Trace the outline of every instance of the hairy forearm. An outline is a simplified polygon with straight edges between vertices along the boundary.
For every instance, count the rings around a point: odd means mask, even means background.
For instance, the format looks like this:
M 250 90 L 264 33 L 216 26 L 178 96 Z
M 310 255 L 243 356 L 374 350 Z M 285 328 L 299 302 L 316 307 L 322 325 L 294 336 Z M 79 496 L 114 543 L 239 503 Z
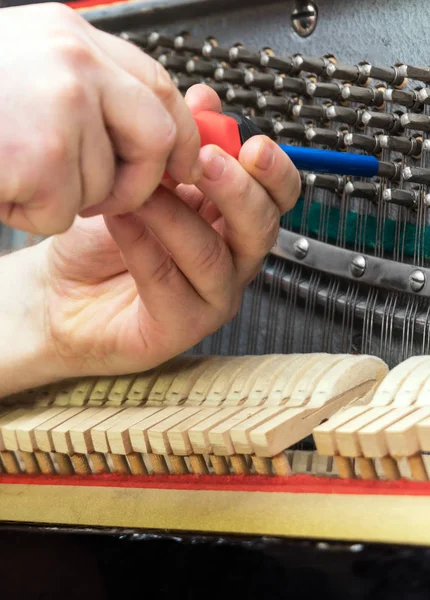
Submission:
M 49 347 L 45 324 L 44 296 L 45 288 L 41 266 L 43 262 L 42 249 L 39 245 L 0 257 L 0 398 L 30 388 L 39 386 L 61 377 L 61 373 L 57 373 L 53 354 Z

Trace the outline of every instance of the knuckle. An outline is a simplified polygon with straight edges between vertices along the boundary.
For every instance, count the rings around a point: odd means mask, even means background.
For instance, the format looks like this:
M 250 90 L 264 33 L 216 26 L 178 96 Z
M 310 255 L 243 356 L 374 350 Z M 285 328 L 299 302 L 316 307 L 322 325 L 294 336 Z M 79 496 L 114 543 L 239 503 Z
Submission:
M 173 280 L 175 280 L 179 272 L 176 264 L 171 256 L 167 255 L 168 256 L 164 257 L 154 270 L 152 276 L 152 281 L 156 284 L 170 285 Z
M 55 2 L 50 2 L 46 4 L 45 10 L 50 14 L 57 18 L 61 17 L 64 19 L 69 19 L 77 21 L 83 19 L 76 12 L 76 11 L 66 4 L 63 4 Z
M 194 160 L 194 155 L 192 158 L 189 153 L 193 150 L 195 155 L 197 155 L 199 151 L 200 147 L 200 136 L 198 128 L 193 120 L 190 124 L 190 126 L 184 127 L 184 133 L 182 136 L 181 145 L 187 148 L 187 155 Z
M 44 9 L 47 14 L 53 19 L 52 22 L 61 23 L 63 20 L 75 22 L 79 21 L 82 19 L 74 9 L 65 4 L 54 2 L 50 2 L 45 5 Z
M 67 142 L 64 136 L 56 132 L 46 135 L 43 140 L 43 148 L 44 158 L 47 164 L 51 166 L 54 164 L 64 163 L 68 158 L 69 151 Z
M 39 234 L 46 236 L 58 235 L 67 232 L 73 224 L 74 220 L 75 219 L 71 218 L 66 220 L 62 220 L 53 224 L 51 223 L 42 224 L 39 230 Z
M 171 117 L 159 121 L 159 126 L 157 129 L 157 137 L 152 140 L 153 150 L 156 155 L 167 158 L 174 148 L 176 141 L 177 128 L 173 119 Z
M 153 91 L 163 103 L 168 103 L 173 100 L 176 95 L 177 91 L 170 76 L 164 67 L 156 60 L 151 61 L 152 67 L 151 87 Z
M 226 248 L 221 238 L 217 235 L 210 237 L 196 258 L 196 262 L 198 269 L 206 272 L 212 271 L 215 269 L 221 269 L 225 267 L 227 254 Z
M 51 99 L 55 102 L 63 106 L 67 106 L 70 110 L 79 111 L 85 107 L 87 100 L 87 93 L 82 81 L 79 78 L 77 74 L 69 73 L 68 75 L 64 74 L 62 76 L 57 82 L 51 93 Z
M 36 224 L 36 219 L 34 220 L 37 232 L 41 235 L 45 236 L 49 236 L 56 235 L 64 233 L 69 230 L 72 225 L 74 221 L 75 215 L 70 213 L 65 213 L 67 214 L 60 215 L 53 219 L 49 216 L 42 215 L 38 218 Z
M 73 67 L 81 72 L 82 69 L 92 65 L 95 60 L 94 52 L 88 43 L 87 44 L 80 35 L 71 31 L 59 31 L 53 35 L 50 43 L 51 49 L 55 52 L 55 56 L 59 57 L 65 63 Z
M 174 120 L 157 95 L 154 90 L 150 91 L 148 97 L 148 87 L 140 82 L 132 82 L 126 92 L 129 96 L 131 101 L 129 105 L 143 106 L 142 114 L 147 113 L 149 108 L 152 122 L 156 124 L 156 130 L 152 128 L 148 131 L 147 120 L 138 119 L 136 125 L 137 131 L 139 138 L 143 141 L 145 146 L 150 146 L 152 154 L 159 158 L 165 158 L 172 150 L 176 142 L 177 132 L 177 127 Z

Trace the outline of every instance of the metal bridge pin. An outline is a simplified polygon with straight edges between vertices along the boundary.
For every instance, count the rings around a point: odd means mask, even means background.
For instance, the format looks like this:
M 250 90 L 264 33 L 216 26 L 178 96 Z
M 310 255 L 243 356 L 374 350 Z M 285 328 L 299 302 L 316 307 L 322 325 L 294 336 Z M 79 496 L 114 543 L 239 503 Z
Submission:
M 361 277 L 364 273 L 366 269 L 366 260 L 364 256 L 360 255 L 355 257 L 352 261 L 350 265 L 350 270 L 353 276 L 359 278 L 357 277 Z
M 305 258 L 308 252 L 309 248 L 309 243 L 307 239 L 305 238 L 299 238 L 294 244 L 294 253 L 296 257 L 296 258 L 301 259 Z
M 415 270 L 410 274 L 409 279 L 409 283 L 412 291 L 417 292 L 421 291 L 425 284 L 426 280 L 425 274 L 420 270 Z

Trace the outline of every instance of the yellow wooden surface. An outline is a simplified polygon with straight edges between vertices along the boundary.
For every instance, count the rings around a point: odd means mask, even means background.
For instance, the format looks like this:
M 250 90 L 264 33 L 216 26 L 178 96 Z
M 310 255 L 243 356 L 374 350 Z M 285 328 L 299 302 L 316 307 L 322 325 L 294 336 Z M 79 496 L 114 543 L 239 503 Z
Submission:
M 45 523 L 69 525 L 181 530 L 189 531 L 270 535 L 363 542 L 388 542 L 392 543 L 430 545 L 430 496 L 370 495 L 232 491 L 182 490 L 48 485 L 0 484 L 0 521 Z

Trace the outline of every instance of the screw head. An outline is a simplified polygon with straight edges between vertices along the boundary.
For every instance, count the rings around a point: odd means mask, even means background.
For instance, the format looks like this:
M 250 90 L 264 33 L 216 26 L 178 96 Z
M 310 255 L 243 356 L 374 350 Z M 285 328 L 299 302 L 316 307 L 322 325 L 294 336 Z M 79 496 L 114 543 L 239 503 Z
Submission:
M 296 7 L 291 16 L 292 27 L 297 34 L 302 37 L 307 37 L 314 31 L 317 23 L 318 15 L 317 6 L 312 2 L 308 2 Z
M 309 248 L 309 243 L 307 239 L 305 238 L 299 238 L 294 244 L 294 253 L 296 257 L 297 258 L 301 260 L 301 259 L 305 258 L 308 252 Z
M 350 270 L 353 276 L 358 278 L 362 276 L 366 270 L 366 266 L 367 266 L 365 257 L 361 255 L 355 257 L 352 261 L 350 265 Z
M 409 279 L 409 283 L 412 291 L 417 292 L 421 291 L 425 284 L 426 280 L 425 274 L 420 270 L 415 270 L 410 274 Z

